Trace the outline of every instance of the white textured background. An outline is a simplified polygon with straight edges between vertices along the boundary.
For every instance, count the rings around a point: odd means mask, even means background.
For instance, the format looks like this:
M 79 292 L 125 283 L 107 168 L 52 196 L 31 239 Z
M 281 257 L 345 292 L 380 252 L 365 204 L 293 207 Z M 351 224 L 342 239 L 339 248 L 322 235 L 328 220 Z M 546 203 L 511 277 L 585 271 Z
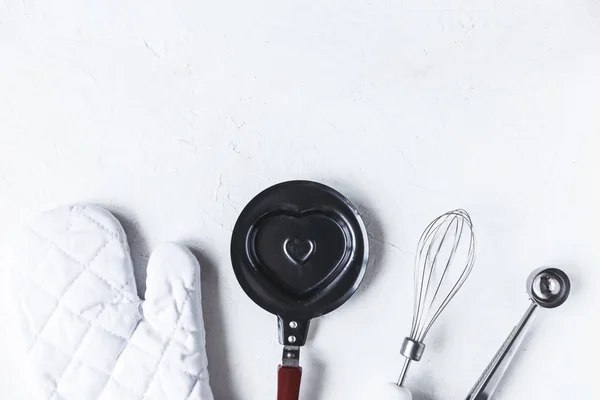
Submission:
M 228 259 L 230 231 L 242 206 L 259 191 L 284 179 L 303 178 L 321 181 L 341 191 L 362 209 L 372 237 L 373 255 L 369 277 L 357 295 L 341 309 L 314 323 L 312 339 L 303 351 L 303 400 L 368 399 L 361 388 L 393 379 L 400 368 L 399 344 L 408 331 L 412 310 L 412 257 L 418 236 L 431 218 L 458 205 L 472 212 L 479 240 L 479 260 L 470 280 L 431 333 L 425 359 L 411 370 L 408 382 L 419 400 L 462 399 L 528 304 L 523 284 L 529 272 L 542 264 L 563 267 L 573 277 L 573 297 L 561 308 L 541 314 L 496 399 L 589 399 L 596 395 L 600 329 L 598 308 L 600 197 L 600 2 L 596 0 L 450 0 L 192 1 L 0 0 L 0 246 L 8 245 L 14 231 L 43 209 L 83 200 L 106 206 L 122 220 L 130 237 L 141 291 L 149 250 L 163 240 L 177 240 L 192 246 L 203 261 L 203 290 L 211 379 L 217 399 L 256 400 L 275 399 L 275 370 L 280 357 L 275 318 L 255 306 L 238 287 Z M 6 306 L 0 306 L 0 399 L 30 399 L 23 379 Z M 6 265 L 0 265 L 0 300 L 6 298 Z

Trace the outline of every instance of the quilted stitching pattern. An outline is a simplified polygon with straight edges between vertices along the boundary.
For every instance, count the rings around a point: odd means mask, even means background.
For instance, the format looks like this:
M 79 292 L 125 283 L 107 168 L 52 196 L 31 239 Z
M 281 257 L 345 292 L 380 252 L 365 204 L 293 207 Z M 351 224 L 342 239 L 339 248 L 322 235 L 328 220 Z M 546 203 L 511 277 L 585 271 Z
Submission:
M 14 267 L 14 282 L 24 335 L 28 345 L 28 357 L 39 384 L 42 399 L 55 400 L 156 400 L 163 399 L 186 400 L 213 400 L 208 378 L 204 328 L 200 304 L 199 265 L 189 250 L 174 244 L 165 244 L 155 251 L 149 262 L 146 301 L 138 299 L 126 235 L 118 222 L 107 210 L 87 205 L 74 205 L 53 210 L 41 216 L 34 222 L 17 249 L 17 262 Z

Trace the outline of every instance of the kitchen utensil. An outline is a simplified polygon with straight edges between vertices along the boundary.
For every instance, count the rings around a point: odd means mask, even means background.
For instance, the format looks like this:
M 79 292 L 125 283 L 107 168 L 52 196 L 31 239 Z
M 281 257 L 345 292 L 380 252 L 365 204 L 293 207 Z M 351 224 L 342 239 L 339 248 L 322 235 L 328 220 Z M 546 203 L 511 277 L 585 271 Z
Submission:
M 570 294 L 571 284 L 567 274 L 556 268 L 542 268 L 532 272 L 527 281 L 527 290 L 531 303 L 520 321 L 511 332 L 506 340 L 482 374 L 465 400 L 490 400 L 497 387 L 514 357 L 528 330 L 538 307 L 549 308 L 555 308 L 563 304 Z
M 234 227 L 231 244 L 231 256 L 234 272 L 242 288 L 255 303 L 278 318 L 279 342 L 284 346 L 282 362 L 278 370 L 278 400 L 298 400 L 302 370 L 299 364 L 300 348 L 305 344 L 311 319 L 327 314 L 342 305 L 356 291 L 366 272 L 368 257 L 368 243 L 366 230 L 357 210 L 344 196 L 327 186 L 312 181 L 288 181 L 268 188 L 251 200 L 241 213 Z
M 143 300 L 139 298 L 127 235 L 119 221 L 106 209 L 90 204 L 81 203 L 61 206 L 43 212 L 15 237 L 14 248 L 10 253 L 12 293 L 17 325 L 22 331 L 21 344 L 15 347 L 14 362 L 25 367 L 22 382 L 31 383 L 30 396 L 17 398 L 44 400 L 72 399 L 83 400 L 142 400 L 157 399 L 180 400 L 215 400 L 209 383 L 208 362 L 205 345 L 205 327 L 202 309 L 201 266 L 188 248 L 174 243 L 164 243 L 158 246 L 149 257 L 144 285 L 147 289 Z M 1 389 L 3 399 L 17 399 Z
M 404 339 L 401 349 L 401 354 L 406 358 L 396 384 L 383 387 L 380 399 L 408 400 L 412 398 L 409 390 L 403 387 L 407 372 L 411 362 L 420 360 L 425 348 L 424 340 L 429 331 L 436 320 L 465 282 L 474 265 L 476 252 L 476 242 L 471 219 L 466 210 L 458 209 L 446 213 L 437 218 L 426 228 L 419 241 L 415 261 L 415 290 L 414 311 L 410 335 Z

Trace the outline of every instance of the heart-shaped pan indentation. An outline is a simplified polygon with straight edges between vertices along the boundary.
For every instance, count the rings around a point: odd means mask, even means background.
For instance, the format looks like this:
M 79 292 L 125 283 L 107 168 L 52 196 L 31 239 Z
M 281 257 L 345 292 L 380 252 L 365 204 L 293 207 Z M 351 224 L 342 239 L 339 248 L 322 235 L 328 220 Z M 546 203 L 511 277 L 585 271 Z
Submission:
M 306 238 L 289 238 L 285 240 L 283 249 L 287 257 L 298 266 L 300 266 L 306 262 L 313 254 L 315 250 L 316 246 L 313 240 Z
M 255 261 L 255 265 L 260 272 L 268 275 L 271 280 L 290 293 L 294 297 L 301 299 L 309 297 L 316 291 L 327 286 L 331 281 L 339 267 L 346 263 L 351 254 L 351 239 L 349 231 L 343 220 L 335 215 L 322 211 L 314 211 L 296 214 L 281 212 L 268 215 L 255 227 L 255 231 L 250 237 L 249 245 Z

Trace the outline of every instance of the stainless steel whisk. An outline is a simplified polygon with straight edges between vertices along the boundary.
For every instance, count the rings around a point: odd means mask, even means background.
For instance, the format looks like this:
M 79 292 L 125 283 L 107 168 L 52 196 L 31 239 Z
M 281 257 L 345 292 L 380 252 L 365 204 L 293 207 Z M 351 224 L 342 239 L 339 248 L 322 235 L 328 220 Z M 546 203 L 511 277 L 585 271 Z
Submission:
M 403 386 L 411 362 L 420 360 L 425 348 L 424 340 L 435 321 L 463 285 L 473 268 L 476 254 L 476 241 L 470 216 L 464 209 L 458 209 L 446 213 L 435 219 L 424 231 L 419 241 L 415 261 L 415 288 L 414 311 L 410 335 L 404 339 L 401 349 L 401 354 L 406 358 L 397 382 L 397 386 Z

